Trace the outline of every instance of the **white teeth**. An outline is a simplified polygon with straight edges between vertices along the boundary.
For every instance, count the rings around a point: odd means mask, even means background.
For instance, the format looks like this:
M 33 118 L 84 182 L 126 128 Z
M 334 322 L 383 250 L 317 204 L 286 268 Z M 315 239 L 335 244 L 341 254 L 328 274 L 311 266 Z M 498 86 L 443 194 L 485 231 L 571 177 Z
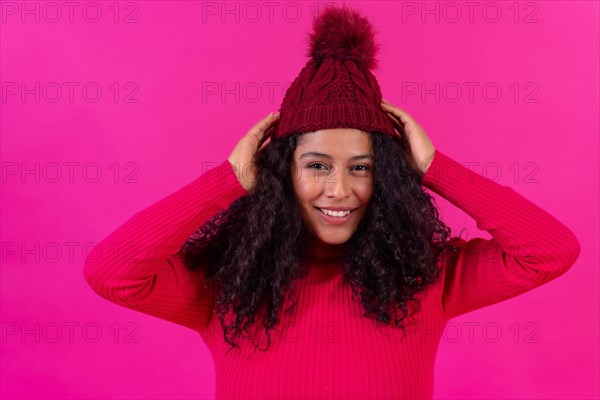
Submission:
M 337 217 L 344 217 L 351 213 L 351 210 L 347 211 L 332 211 L 320 208 L 319 210 L 323 213 L 330 216 Z

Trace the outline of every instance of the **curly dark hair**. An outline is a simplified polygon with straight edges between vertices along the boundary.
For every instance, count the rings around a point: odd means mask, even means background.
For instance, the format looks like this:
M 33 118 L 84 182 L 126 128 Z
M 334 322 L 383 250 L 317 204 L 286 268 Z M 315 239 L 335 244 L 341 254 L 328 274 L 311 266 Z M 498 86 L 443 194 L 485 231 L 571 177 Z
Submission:
M 216 289 L 213 293 L 225 341 L 234 348 L 238 345 L 231 340 L 254 324 L 257 313 L 267 307 L 267 316 L 264 325 L 270 346 L 269 331 L 277 325 L 285 294 L 296 295 L 293 283 L 307 273 L 299 259 L 311 249 L 307 248 L 311 234 L 302 217 L 294 192 L 290 167 L 295 149 L 303 135 L 297 134 L 273 140 L 257 156 L 258 179 L 255 191 L 232 202 L 227 210 L 220 211 L 191 236 L 181 248 L 186 268 L 192 270 L 203 267 L 206 278 L 205 288 L 210 284 Z M 344 244 L 341 261 L 344 282 L 352 284 L 353 298 L 359 296 L 366 316 L 388 325 L 393 318 L 395 325 L 405 333 L 402 322 L 407 316 L 407 301 L 414 301 L 418 311 L 420 301 L 415 296 L 439 279 L 438 261 L 444 257 L 446 250 L 457 251 L 448 241 L 451 230 L 440 220 L 434 199 L 421 187 L 422 177 L 414 167 L 407 138 L 391 138 L 378 132 L 369 133 L 375 157 L 374 168 L 373 195 L 365 214 L 353 236 Z M 225 317 L 233 308 L 235 323 L 225 325 Z M 295 301 L 286 313 L 296 306 Z

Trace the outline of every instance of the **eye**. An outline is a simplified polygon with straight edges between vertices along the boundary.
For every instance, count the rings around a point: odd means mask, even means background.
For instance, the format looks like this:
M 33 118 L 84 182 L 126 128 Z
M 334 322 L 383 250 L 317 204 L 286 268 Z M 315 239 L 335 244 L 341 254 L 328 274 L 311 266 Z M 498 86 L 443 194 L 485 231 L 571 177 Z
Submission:
M 321 163 L 315 162 L 316 163 L 312 163 L 306 166 L 311 169 L 316 169 L 321 170 L 321 168 L 311 168 L 314 166 L 325 166 L 325 165 Z
M 362 164 L 353 166 L 356 170 L 363 172 L 364 171 L 370 171 L 370 167 L 367 165 Z M 323 164 L 318 162 L 316 162 L 308 165 L 307 164 L 307 168 L 312 169 L 322 170 L 322 168 L 312 168 L 318 166 L 327 167 Z

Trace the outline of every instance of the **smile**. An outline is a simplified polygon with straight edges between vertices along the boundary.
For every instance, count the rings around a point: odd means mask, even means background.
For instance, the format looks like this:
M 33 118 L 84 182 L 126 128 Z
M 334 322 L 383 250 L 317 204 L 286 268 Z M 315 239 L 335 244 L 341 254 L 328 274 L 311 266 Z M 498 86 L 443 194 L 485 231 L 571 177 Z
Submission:
M 333 211 L 321 208 L 317 208 L 321 211 L 321 213 L 325 214 L 329 216 L 336 217 L 341 218 L 339 217 L 344 217 L 348 215 L 355 210 L 341 211 Z
M 345 211 L 333 211 L 316 207 L 315 208 L 321 217 L 326 223 L 334 225 L 339 225 L 344 224 L 353 218 L 353 214 L 356 209 L 349 210 Z

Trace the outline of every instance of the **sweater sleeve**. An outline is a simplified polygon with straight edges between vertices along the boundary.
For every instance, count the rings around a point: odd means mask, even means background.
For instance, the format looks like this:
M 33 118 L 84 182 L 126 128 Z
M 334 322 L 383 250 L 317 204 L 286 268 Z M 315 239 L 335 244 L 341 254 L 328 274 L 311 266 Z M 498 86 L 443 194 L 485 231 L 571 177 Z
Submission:
M 191 328 L 198 331 L 207 323 L 212 313 L 212 291 L 203 288 L 204 274 L 202 267 L 192 272 L 184 267 L 179 251 L 188 238 L 221 209 L 226 209 L 234 200 L 247 193 L 238 180 L 228 160 L 210 169 L 190 183 L 164 198 L 130 217 L 126 222 L 100 242 L 87 257 L 84 267 L 84 277 L 94 291 L 102 297 L 114 303 Z
M 545 284 L 565 273 L 576 261 L 580 253 L 580 245 L 573 232 L 551 215 L 510 188 L 493 181 L 465 167 L 436 149 L 434 157 L 422 180 L 422 185 L 438 194 L 471 216 L 476 222 L 478 229 L 488 231 L 493 239 L 474 238 L 467 241 L 458 237 L 451 238 L 451 243 L 459 248 L 459 252 L 450 252 L 441 274 L 442 284 L 441 307 L 445 316 L 449 319 L 474 310 L 506 300 Z

